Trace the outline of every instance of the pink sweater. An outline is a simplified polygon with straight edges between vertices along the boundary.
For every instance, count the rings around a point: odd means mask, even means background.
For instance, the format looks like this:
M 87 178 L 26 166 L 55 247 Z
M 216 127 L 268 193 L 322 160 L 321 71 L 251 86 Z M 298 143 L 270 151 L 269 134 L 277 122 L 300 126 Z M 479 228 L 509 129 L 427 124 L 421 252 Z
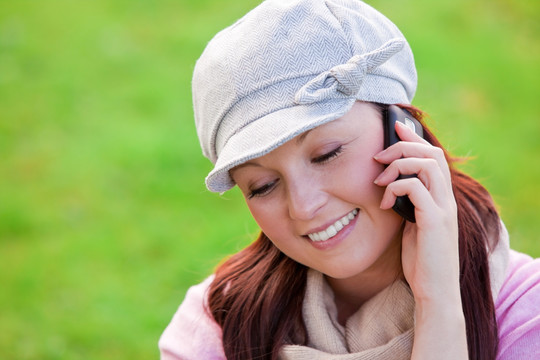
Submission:
M 540 259 L 533 259 L 527 255 L 511 250 L 506 277 L 495 303 L 497 320 L 499 328 L 499 347 L 498 360 L 514 360 L 540 359 Z M 159 344 L 162 360 L 178 359 L 187 360 L 204 360 L 225 359 L 221 338 L 221 329 L 204 309 L 206 290 L 214 277 L 210 277 L 203 282 L 189 289 L 183 302 L 162 335 Z

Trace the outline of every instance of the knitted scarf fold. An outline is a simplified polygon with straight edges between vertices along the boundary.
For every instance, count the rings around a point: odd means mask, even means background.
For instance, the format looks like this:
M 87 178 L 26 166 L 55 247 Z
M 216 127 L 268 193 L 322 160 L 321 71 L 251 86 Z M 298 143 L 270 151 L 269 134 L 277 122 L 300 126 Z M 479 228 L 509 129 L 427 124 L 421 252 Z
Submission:
M 284 345 L 280 352 L 280 360 L 393 360 L 410 359 L 414 337 L 414 316 L 415 304 L 412 292 L 407 284 L 402 280 L 398 280 L 363 304 L 360 309 L 349 318 L 344 327 L 337 321 L 338 313 L 334 299 L 334 293 L 320 272 L 310 269 L 307 278 L 307 283 L 302 312 L 308 335 L 308 346 L 296 345 Z M 505 271 L 508 263 L 509 249 L 508 233 L 502 223 L 499 243 L 492 251 L 489 257 L 489 262 L 492 292 L 494 300 L 497 296 L 505 276 Z

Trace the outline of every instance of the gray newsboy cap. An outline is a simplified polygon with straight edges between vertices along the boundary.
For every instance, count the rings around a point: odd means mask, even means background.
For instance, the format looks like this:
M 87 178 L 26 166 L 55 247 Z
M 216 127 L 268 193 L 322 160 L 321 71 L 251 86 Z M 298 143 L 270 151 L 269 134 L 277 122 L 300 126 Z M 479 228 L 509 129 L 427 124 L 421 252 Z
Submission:
M 357 100 L 390 104 L 411 102 L 416 89 L 417 79 L 413 56 L 407 41 L 397 27 L 378 11 L 358 0 L 266 0 L 231 26 L 218 33 L 209 43 L 195 66 L 192 85 L 196 128 L 204 155 L 214 163 L 214 168 L 205 179 L 208 190 L 221 193 L 233 187 L 234 183 L 229 174 L 230 169 L 249 160 L 264 155 L 303 132 L 338 118 L 345 114 Z

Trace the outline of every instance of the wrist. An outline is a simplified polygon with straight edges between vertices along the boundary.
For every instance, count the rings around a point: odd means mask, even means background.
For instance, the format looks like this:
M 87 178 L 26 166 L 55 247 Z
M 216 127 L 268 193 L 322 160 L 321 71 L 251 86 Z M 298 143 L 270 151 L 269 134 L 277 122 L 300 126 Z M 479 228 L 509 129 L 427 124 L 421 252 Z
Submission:
M 468 355 L 466 331 L 466 323 L 460 300 L 457 304 L 448 302 L 416 304 L 415 311 L 415 338 L 413 348 L 413 353 L 411 359 L 449 359 L 453 360 L 458 359 L 468 359 Z
M 420 289 L 412 289 L 417 309 L 430 312 L 442 312 L 446 311 L 455 312 L 462 312 L 462 303 L 461 298 L 460 285 L 458 281 L 453 282 L 447 282 L 447 285 L 443 287 L 439 286 L 426 286 Z
M 448 325 L 452 324 L 457 326 L 465 323 L 465 319 L 461 302 L 458 303 L 446 301 L 436 304 L 432 303 L 424 304 L 416 304 L 415 309 L 415 315 L 417 324 L 424 323 L 439 323 L 442 325 Z

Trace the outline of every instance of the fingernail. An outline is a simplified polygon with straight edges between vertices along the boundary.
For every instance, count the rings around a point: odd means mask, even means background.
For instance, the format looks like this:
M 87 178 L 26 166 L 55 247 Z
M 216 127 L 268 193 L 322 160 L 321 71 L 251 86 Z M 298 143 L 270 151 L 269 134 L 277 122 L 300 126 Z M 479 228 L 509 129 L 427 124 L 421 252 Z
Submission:
M 407 125 L 399 121 L 395 122 L 397 123 L 399 127 L 406 129 L 411 130 Z
M 373 157 L 375 160 L 379 160 L 381 155 L 386 151 L 384 150 L 374 155 Z

